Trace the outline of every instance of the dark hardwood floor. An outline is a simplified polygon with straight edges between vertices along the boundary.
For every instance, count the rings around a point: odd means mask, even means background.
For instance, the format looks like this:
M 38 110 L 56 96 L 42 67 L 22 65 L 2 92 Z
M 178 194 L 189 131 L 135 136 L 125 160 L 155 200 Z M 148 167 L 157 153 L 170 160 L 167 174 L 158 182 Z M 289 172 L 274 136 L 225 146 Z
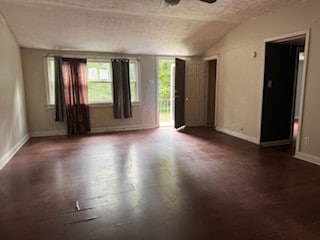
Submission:
M 161 129 L 70 138 L 69 137 L 35 138 L 29 140 L 8 165 L 0 171 L 0 239 L 162 239 L 179 239 L 252 240 L 296 239 L 307 240 L 320 239 L 320 167 L 290 157 L 291 149 L 287 147 L 269 148 L 261 148 L 253 144 L 203 128 L 191 128 L 182 133 L 169 129 Z M 76 201 L 79 202 L 80 211 L 76 209 Z

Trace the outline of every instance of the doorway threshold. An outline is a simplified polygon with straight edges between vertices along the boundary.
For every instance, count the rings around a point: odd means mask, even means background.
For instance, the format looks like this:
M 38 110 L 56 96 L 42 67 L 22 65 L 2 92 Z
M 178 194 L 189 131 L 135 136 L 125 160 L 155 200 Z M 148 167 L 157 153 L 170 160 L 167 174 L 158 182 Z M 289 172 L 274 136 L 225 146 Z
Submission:
M 174 125 L 174 121 L 168 121 L 166 122 L 161 122 L 159 123 L 160 127 L 173 127 Z

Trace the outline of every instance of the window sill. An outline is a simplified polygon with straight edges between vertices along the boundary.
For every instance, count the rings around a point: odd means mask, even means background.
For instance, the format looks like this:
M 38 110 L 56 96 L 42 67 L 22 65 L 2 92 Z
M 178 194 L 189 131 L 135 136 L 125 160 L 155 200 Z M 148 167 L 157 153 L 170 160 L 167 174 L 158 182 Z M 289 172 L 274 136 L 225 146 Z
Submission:
M 93 108 L 111 108 L 113 107 L 113 103 L 92 103 L 88 105 L 90 106 L 88 107 Z M 142 102 L 132 102 L 132 106 L 134 107 L 138 107 L 142 106 Z M 55 109 L 55 105 L 46 105 L 47 110 L 53 110 Z
M 93 108 L 111 108 L 113 107 L 113 103 L 92 103 L 88 105 L 90 106 L 88 107 Z M 140 102 L 132 102 L 132 105 L 133 107 L 138 106 L 142 106 L 142 103 Z
M 113 105 L 113 103 L 89 103 L 89 107 L 92 108 L 99 108 L 112 107 Z
M 55 105 L 53 104 L 47 104 L 46 107 L 47 110 L 50 110 L 55 109 Z

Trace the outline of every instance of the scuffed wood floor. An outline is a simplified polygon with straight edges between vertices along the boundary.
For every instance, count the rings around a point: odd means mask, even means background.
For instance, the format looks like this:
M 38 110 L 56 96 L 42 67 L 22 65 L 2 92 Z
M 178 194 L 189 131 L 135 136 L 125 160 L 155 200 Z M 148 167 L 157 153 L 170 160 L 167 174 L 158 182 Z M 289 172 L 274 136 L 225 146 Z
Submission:
M 218 133 L 206 128 L 191 128 L 182 133 L 169 129 L 161 129 L 71 138 L 67 137 L 32 138 L 0 173 L 0 239 L 149 239 L 173 239 L 258 240 L 263 239 L 320 240 L 320 167 L 292 158 L 287 147 L 264 148 Z

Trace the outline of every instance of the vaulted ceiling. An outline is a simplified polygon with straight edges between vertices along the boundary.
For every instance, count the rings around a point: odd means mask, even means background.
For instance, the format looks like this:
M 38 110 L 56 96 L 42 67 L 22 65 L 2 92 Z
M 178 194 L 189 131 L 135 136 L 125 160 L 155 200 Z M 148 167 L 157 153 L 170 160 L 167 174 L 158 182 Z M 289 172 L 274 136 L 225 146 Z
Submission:
M 301 0 L 219 0 L 212 5 L 196 0 L 181 0 L 179 5 L 163 9 L 159 8 L 160 0 L 34 0 L 0 0 L 0 12 L 15 35 L 20 45 L 24 47 L 65 50 L 93 51 L 106 52 L 166 55 L 182 55 L 187 56 L 200 55 L 212 46 L 234 27 L 242 22 L 261 14 L 267 13 L 283 6 L 294 3 Z

